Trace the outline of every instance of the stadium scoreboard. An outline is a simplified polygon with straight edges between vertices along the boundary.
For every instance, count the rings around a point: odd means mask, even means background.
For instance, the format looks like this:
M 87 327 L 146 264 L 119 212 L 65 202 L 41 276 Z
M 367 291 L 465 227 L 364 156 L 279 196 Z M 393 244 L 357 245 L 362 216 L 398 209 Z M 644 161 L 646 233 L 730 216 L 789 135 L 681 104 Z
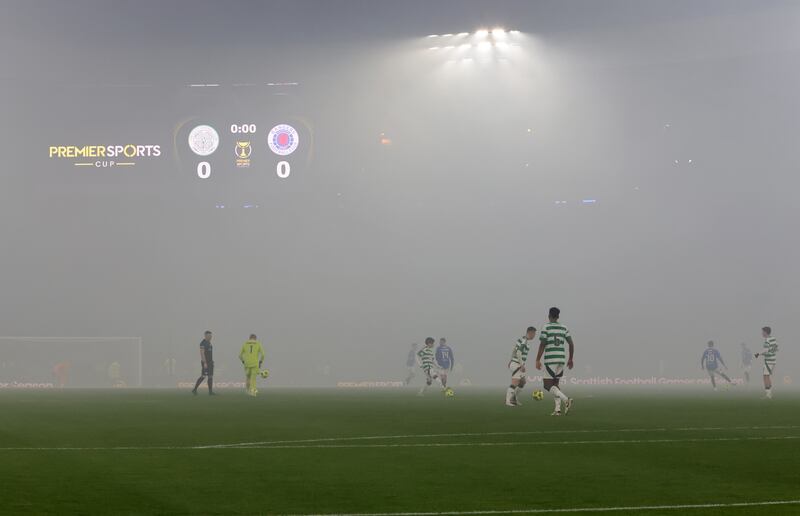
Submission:
M 173 88 L 155 87 L 132 89 L 121 96 L 120 89 L 97 87 L 88 92 L 73 87 L 58 92 L 59 101 L 49 99 L 60 119 L 71 123 L 50 124 L 45 156 L 51 168 L 63 174 L 65 170 L 97 170 L 97 179 L 103 173 L 115 175 L 126 169 L 140 173 L 152 172 L 176 174 L 181 180 L 210 183 L 245 181 L 257 177 L 261 181 L 285 181 L 304 173 L 311 160 L 313 145 L 313 132 L 295 83 L 280 85 L 269 83 L 265 85 L 187 85 Z

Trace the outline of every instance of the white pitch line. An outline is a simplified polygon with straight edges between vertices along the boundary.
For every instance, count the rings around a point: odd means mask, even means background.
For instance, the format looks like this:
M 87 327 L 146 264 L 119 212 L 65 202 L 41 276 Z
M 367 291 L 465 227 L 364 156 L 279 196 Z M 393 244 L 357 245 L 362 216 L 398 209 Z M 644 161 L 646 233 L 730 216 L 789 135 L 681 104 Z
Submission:
M 369 448 L 412 448 L 439 447 L 443 448 L 468 447 L 516 446 L 564 445 L 607 444 L 655 444 L 670 443 L 713 442 L 746 441 L 789 440 L 800 439 L 800 436 L 767 436 L 763 437 L 708 438 L 670 439 L 609 440 L 583 440 L 549 441 L 497 442 L 449 443 L 406 443 L 384 444 L 311 444 L 233 447 L 221 448 L 205 448 L 209 449 L 243 449 L 247 450 L 256 449 L 336 449 Z
M 568 513 L 590 513 L 620 511 L 632 511 L 673 510 L 723 508 L 753 507 L 764 506 L 793 505 L 800 504 L 800 500 L 781 500 L 779 501 L 745 502 L 663 505 L 639 506 L 597 507 L 589 507 L 542 509 L 538 508 L 526 509 L 498 510 L 453 511 L 437 512 L 406 512 L 384 513 L 349 513 L 309 514 L 292 514 L 283 516 L 448 516 L 486 515 L 515 514 L 545 514 Z
M 470 447 L 563 445 L 572 444 L 580 445 L 599 444 L 658 444 L 704 442 L 772 441 L 779 440 L 800 440 L 800 436 L 762 436 L 760 437 L 702 438 L 673 439 L 603 440 L 587 440 L 500 442 L 444 443 L 406 443 L 384 444 L 301 444 L 287 445 L 223 447 L 195 446 L 127 446 L 105 447 L 0 447 L 0 452 L 5 451 L 120 451 L 199 450 L 247 450 L 260 449 L 264 450 L 273 449 L 332 449 L 377 448 Z
M 797 429 L 800 425 L 785 425 L 783 426 L 719 427 L 639 428 L 617 429 L 553 430 L 468 433 L 413 434 L 403 435 L 365 436 L 318 438 L 310 439 L 245 442 L 227 444 L 205 445 L 205 447 L 212 448 L 263 446 L 285 444 L 320 443 L 331 442 L 404 439 L 425 438 L 456 437 L 477 437 L 513 435 L 576 434 L 618 433 L 668 432 L 673 431 L 681 432 L 694 431 L 754 430 L 762 430 Z

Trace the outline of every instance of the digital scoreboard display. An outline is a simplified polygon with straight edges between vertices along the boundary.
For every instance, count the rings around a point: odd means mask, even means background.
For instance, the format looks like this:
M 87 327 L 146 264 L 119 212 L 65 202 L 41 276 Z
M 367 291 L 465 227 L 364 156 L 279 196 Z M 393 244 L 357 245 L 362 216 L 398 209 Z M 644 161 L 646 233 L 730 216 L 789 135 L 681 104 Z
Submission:
M 227 88 L 195 85 L 183 93 L 191 113 L 175 126 L 172 146 L 182 170 L 198 180 L 217 180 L 234 173 L 268 174 L 278 179 L 285 180 L 300 172 L 308 163 L 312 141 L 311 127 L 303 112 L 299 96 L 293 90 L 298 86 L 236 86 Z
M 107 86 L 67 87 L 48 92 L 41 101 L 54 116 L 46 130 L 47 146 L 36 153 L 47 158 L 46 168 L 63 184 L 68 176 L 77 181 L 108 185 L 138 185 L 139 189 L 180 187 L 197 183 L 197 187 L 189 189 L 200 198 L 214 201 L 216 207 L 258 200 L 260 195 L 277 183 L 297 180 L 308 171 L 313 154 L 314 138 L 312 124 L 305 111 L 299 83 L 265 83 L 261 84 L 192 84 L 173 86 Z
M 175 150 L 181 157 L 181 161 L 196 162 L 195 170 L 198 179 L 210 179 L 214 169 L 230 167 L 231 161 L 237 169 L 250 168 L 253 164 L 254 146 L 263 152 L 263 166 L 274 164 L 274 171 L 278 178 L 285 179 L 290 177 L 292 170 L 291 156 L 298 150 L 301 140 L 299 132 L 294 126 L 287 123 L 281 123 L 269 129 L 266 135 L 259 133 L 259 125 L 255 123 L 235 122 L 224 128 L 221 135 L 216 126 L 205 123 L 197 125 L 186 123 L 178 128 L 178 136 Z M 181 144 L 185 142 L 194 157 L 187 153 Z M 215 160 L 215 155 L 221 146 L 222 150 Z M 274 156 L 268 153 L 267 148 Z M 189 135 L 185 138 L 187 130 Z

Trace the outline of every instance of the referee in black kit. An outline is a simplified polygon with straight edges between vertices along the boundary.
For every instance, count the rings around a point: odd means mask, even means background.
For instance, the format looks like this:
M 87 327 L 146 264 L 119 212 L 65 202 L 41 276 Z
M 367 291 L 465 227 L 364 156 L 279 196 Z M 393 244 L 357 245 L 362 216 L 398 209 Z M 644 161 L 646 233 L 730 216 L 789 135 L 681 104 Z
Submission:
M 197 390 L 205 378 L 207 377 L 209 395 L 216 395 L 213 391 L 213 370 L 214 366 L 213 357 L 213 348 L 211 343 L 212 337 L 212 332 L 207 330 L 204 334 L 204 338 L 199 345 L 200 349 L 201 363 L 201 375 L 197 380 L 194 388 L 192 391 L 192 395 L 197 395 Z

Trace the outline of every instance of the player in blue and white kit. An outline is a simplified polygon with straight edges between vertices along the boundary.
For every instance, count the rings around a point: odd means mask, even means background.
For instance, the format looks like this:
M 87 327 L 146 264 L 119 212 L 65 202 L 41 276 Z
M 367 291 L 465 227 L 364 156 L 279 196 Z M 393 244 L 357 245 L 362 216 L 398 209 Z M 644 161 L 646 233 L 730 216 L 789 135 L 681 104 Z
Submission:
M 731 379 L 726 374 L 719 370 L 719 366 L 727 368 L 718 350 L 714 346 L 714 341 L 708 341 L 708 346 L 701 358 L 701 368 L 708 372 L 714 390 L 716 390 L 715 374 L 719 375 L 732 384 Z
M 447 377 L 449 372 L 451 372 L 454 366 L 454 355 L 451 347 L 446 344 L 446 339 L 442 337 L 440 340 L 435 352 L 435 360 L 438 371 L 438 375 L 443 388 L 443 389 L 447 389 Z

